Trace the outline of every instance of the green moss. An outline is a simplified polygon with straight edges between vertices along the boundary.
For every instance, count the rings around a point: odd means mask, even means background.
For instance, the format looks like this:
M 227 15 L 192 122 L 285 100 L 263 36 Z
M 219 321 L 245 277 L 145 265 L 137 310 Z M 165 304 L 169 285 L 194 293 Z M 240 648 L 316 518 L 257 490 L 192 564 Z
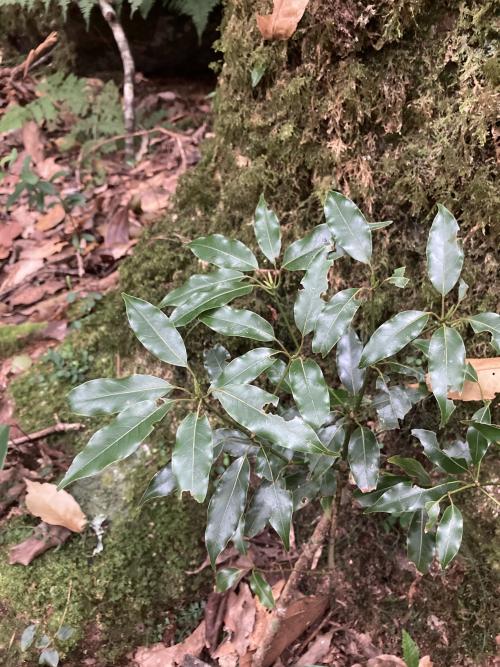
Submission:
M 27 567 L 15 566 L 4 568 L 0 574 L 0 597 L 8 612 L 0 625 L 0 646 L 6 647 L 14 630 L 19 634 L 31 621 L 39 624 L 42 632 L 55 633 L 64 610 L 70 584 L 71 594 L 65 622 L 76 630 L 66 648 L 73 664 L 81 664 L 77 658 L 92 648 L 92 634 L 107 637 L 98 653 L 100 665 L 112 665 L 134 646 L 161 640 L 157 633 L 169 609 L 181 609 L 200 596 L 204 578 L 199 576 L 186 577 L 185 571 L 196 566 L 203 557 L 203 548 L 198 538 L 204 519 L 203 513 L 191 503 L 171 499 L 146 505 L 140 513 L 125 520 L 116 517 L 104 537 L 104 552 L 92 558 L 95 539 L 89 530 L 83 536 L 75 535 L 60 549 L 46 553 Z M 31 529 L 29 520 L 17 519 L 10 522 L 2 537 L 1 557 L 5 561 L 7 548 L 25 538 Z M 17 642 L 10 653 L 12 665 L 16 664 Z
M 20 351 L 30 340 L 33 335 L 45 327 L 45 323 L 27 323 L 12 325 L 0 325 L 0 359 L 8 357 Z

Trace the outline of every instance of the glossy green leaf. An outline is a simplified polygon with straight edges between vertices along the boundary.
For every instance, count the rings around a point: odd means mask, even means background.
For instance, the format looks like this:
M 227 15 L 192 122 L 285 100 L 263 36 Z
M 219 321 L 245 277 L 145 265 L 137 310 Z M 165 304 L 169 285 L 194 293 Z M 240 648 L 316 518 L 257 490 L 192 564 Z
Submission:
M 291 393 L 291 389 L 289 385 L 288 378 L 287 364 L 281 359 L 276 359 L 273 364 L 266 371 L 266 375 L 270 382 L 276 387 L 279 385 L 280 391 Z
M 425 454 L 430 461 L 440 469 L 445 472 L 456 474 L 464 473 L 468 471 L 468 466 L 467 461 L 462 458 L 453 458 L 446 454 L 439 446 L 436 435 L 433 431 L 422 429 L 414 429 L 410 432 L 414 437 L 418 438 L 423 447 Z
M 476 429 L 483 435 L 484 435 L 489 442 L 500 443 L 500 426 L 492 424 L 482 423 L 478 421 L 472 422 L 472 426 Z
M 67 625 L 62 625 L 58 630 L 56 634 L 56 638 L 60 641 L 66 641 L 71 638 L 74 634 L 75 632 L 74 628 L 71 627 Z
M 322 371 L 316 362 L 311 359 L 307 359 L 297 358 L 291 363 L 289 371 L 289 382 L 295 402 L 304 420 L 316 429 L 323 425 L 328 417 L 330 410 L 330 402 L 328 388 L 324 379 Z
M 177 429 L 175 444 L 172 455 L 172 470 L 177 481 L 177 485 L 182 492 L 187 491 L 199 502 L 204 502 L 208 490 L 209 476 L 213 459 L 213 438 L 210 424 L 206 416 L 200 417 L 199 413 L 191 413 L 186 416 Z
M 459 282 L 458 295 L 458 303 L 461 303 L 464 299 L 465 298 L 469 288 L 469 285 L 462 279 L 461 278 Z
M 414 478 L 419 485 L 425 486 L 430 486 L 432 482 L 430 476 L 419 461 L 415 459 L 397 455 L 389 458 L 388 462 L 404 470 L 409 476 Z
M 349 440 L 348 447 L 348 463 L 356 484 L 361 491 L 365 493 L 376 489 L 379 473 L 380 451 L 379 445 L 372 431 L 365 427 L 358 427 L 352 434 Z
M 266 64 L 255 64 L 251 71 L 251 82 L 252 88 L 255 88 L 261 80 L 265 73 L 266 69 Z
M 388 362 L 384 362 L 385 369 L 389 372 L 396 373 L 408 376 L 413 377 L 419 382 L 425 382 L 425 374 L 420 368 L 397 362 L 390 361 Z
M 461 545 L 463 530 L 463 518 L 459 509 L 454 505 L 450 505 L 445 510 L 437 529 L 436 538 L 436 544 L 438 557 L 442 568 L 445 569 L 457 554 Z
M 337 458 L 341 454 L 345 438 L 345 431 L 340 420 L 338 423 L 327 426 L 318 431 L 318 435 L 321 441 L 331 453 L 331 456 L 321 455 L 309 455 L 309 466 L 310 474 L 313 478 L 318 479 L 324 475 L 332 466 Z
M 414 563 L 418 571 L 423 574 L 427 573 L 433 560 L 435 548 L 435 540 L 434 535 L 425 531 L 426 519 L 426 515 L 425 510 L 420 509 L 415 512 L 411 520 L 408 533 L 407 544 L 407 554 L 410 561 Z
M 393 356 L 419 335 L 425 327 L 429 316 L 423 311 L 409 310 L 411 311 L 404 311 L 395 315 L 376 329 L 364 349 L 361 357 L 360 364 L 361 368 L 374 364 L 383 359 Z
M 334 347 L 349 326 L 361 303 L 355 298 L 359 291 L 357 288 L 348 288 L 335 294 L 325 305 L 317 320 L 312 345 L 313 352 L 317 353 L 321 353 L 323 357 Z
M 38 662 L 39 665 L 45 665 L 48 667 L 57 667 L 59 664 L 59 655 L 58 651 L 54 649 L 46 648 L 40 654 Z
M 217 571 L 216 576 L 216 589 L 218 593 L 223 593 L 232 588 L 240 581 L 242 577 L 245 573 L 245 570 L 233 567 L 228 567 Z
M 493 312 L 485 312 L 487 313 L 482 313 L 468 317 L 467 319 L 475 333 L 487 332 L 492 334 L 491 342 L 497 353 L 500 353 L 500 315 Z
M 342 383 L 349 393 L 355 395 L 359 393 L 363 385 L 365 374 L 365 370 L 359 368 L 359 364 L 363 346 L 354 329 L 350 326 L 339 340 L 337 346 L 337 372 Z
M 406 667 L 419 667 L 419 650 L 417 645 L 408 633 L 403 628 L 402 635 L 402 645 L 403 657 Z
M 287 550 L 290 548 L 290 530 L 293 507 L 291 492 L 285 489 L 277 482 L 264 482 L 257 490 L 252 500 L 249 511 L 247 512 L 245 526 L 245 534 L 249 537 L 253 537 L 261 532 L 265 527 L 268 521 L 278 534 Z
M 395 222 L 392 220 L 388 220 L 386 221 L 368 222 L 368 224 L 371 230 L 374 231 L 385 228 L 393 224 Z
M 432 530 L 436 524 L 439 518 L 440 512 L 440 504 L 438 500 L 436 501 L 425 502 L 425 510 L 427 515 L 427 519 L 425 527 L 425 530 L 428 531 Z
M 429 373 L 433 392 L 440 408 L 442 425 L 446 423 L 453 410 L 453 403 L 447 397 L 448 391 L 462 391 L 465 378 L 466 364 L 466 353 L 464 343 L 458 331 L 444 325 L 435 331 L 431 338 L 429 349 Z
M 213 433 L 214 459 L 221 454 L 219 453 L 226 452 L 231 456 L 237 458 L 246 455 L 254 455 L 258 453 L 259 449 L 247 435 L 237 429 L 223 428 L 218 428 Z
M 119 414 L 113 422 L 95 433 L 81 453 L 76 456 L 58 487 L 63 488 L 76 480 L 97 474 L 110 465 L 131 455 L 150 434 L 153 430 L 154 424 L 162 419 L 173 405 L 174 401 L 166 401 L 159 405 L 154 401 L 145 401 L 129 407 Z
M 224 370 L 214 383 L 218 387 L 222 387 L 229 384 L 243 384 L 251 382 L 272 365 L 275 361 L 275 356 L 279 352 L 270 348 L 261 348 L 256 348 L 233 360 L 226 366 Z
M 169 464 L 156 473 L 149 483 L 140 501 L 140 505 L 155 499 L 169 496 L 177 487 L 177 482 L 172 470 L 171 464 Z
M 192 297 L 189 301 L 175 308 L 171 314 L 171 320 L 175 326 L 184 326 L 188 324 L 201 314 L 214 309 L 219 308 L 238 298 L 249 294 L 253 289 L 252 285 L 237 283 L 221 286 L 208 288 L 206 291 L 200 292 Z
M 254 224 L 254 230 L 257 241 L 260 248 L 263 253 L 270 262 L 275 263 L 276 258 L 279 256 L 281 247 L 281 237 L 280 224 L 277 217 L 273 211 L 268 208 L 263 194 L 261 195 L 255 211 Z
M 285 250 L 282 266 L 285 270 L 307 270 L 314 258 L 322 247 L 331 245 L 332 241 L 332 235 L 330 230 L 326 224 L 321 224 L 316 227 L 308 234 L 303 238 L 296 241 Z
M 394 270 L 393 274 L 387 280 L 388 283 L 393 285 L 399 288 L 403 288 L 407 286 L 411 279 L 405 277 L 405 273 L 406 267 L 402 266 Z
M 190 249 L 199 259 L 213 264 L 222 268 L 234 269 L 245 272 L 248 271 L 253 271 L 259 267 L 257 261 L 251 250 L 244 244 L 237 240 L 231 239 L 219 234 L 215 234 L 198 238 L 188 244 Z
M 10 429 L 8 425 L 0 424 L 0 470 L 3 469 L 7 453 L 8 448 L 9 436 Z
M 239 521 L 235 531 L 232 536 L 230 540 L 238 552 L 239 554 L 246 555 L 247 553 L 247 545 L 245 541 L 244 530 L 244 516 L 242 516 Z
M 43 649 L 47 648 L 50 644 L 51 640 L 48 635 L 44 634 L 35 644 L 35 648 L 39 649 Z
M 454 459 L 463 459 L 468 464 L 472 463 L 470 451 L 468 443 L 461 440 L 455 440 L 454 442 L 446 446 L 442 450 L 445 454 Z
M 160 310 L 148 302 L 138 298 L 123 294 L 130 325 L 136 336 L 145 348 L 158 358 L 167 363 L 183 367 L 187 366 L 187 355 L 185 346 L 181 336 L 169 318 Z
M 329 451 L 325 448 L 312 428 L 298 417 L 287 421 L 278 415 L 266 413 L 262 408 L 269 403 L 276 405 L 279 398 L 252 385 L 228 385 L 213 391 L 214 395 L 221 403 L 227 413 L 240 424 L 264 440 L 291 450 L 309 453 L 320 453 L 329 454 Z
M 192 276 L 180 287 L 167 294 L 159 304 L 160 309 L 167 306 L 179 306 L 185 303 L 191 298 L 201 291 L 204 291 L 209 288 L 217 288 L 230 285 L 233 286 L 246 277 L 243 273 L 232 269 L 216 269 L 215 271 L 205 274 L 196 274 Z
M 173 386 L 167 381 L 157 377 L 137 374 L 122 378 L 114 379 L 109 378 L 90 380 L 77 387 L 70 392 L 68 398 L 72 411 L 81 415 L 92 416 L 104 414 L 112 414 L 120 412 L 128 406 L 146 400 L 154 400 L 169 394 Z
M 359 261 L 367 264 L 371 261 L 372 247 L 371 229 L 358 207 L 348 198 L 337 192 L 331 191 L 326 198 L 324 208 L 327 223 L 336 241 L 350 256 Z
M 317 291 L 307 290 L 299 290 L 294 306 L 294 320 L 297 327 L 303 336 L 305 336 L 312 332 L 316 326 L 318 318 L 325 306 L 325 302 Z
M 219 344 L 217 344 L 208 350 L 205 350 L 203 354 L 203 362 L 209 379 L 213 382 L 220 376 L 230 359 L 230 353 L 225 347 Z
M 263 575 L 255 570 L 253 570 L 249 581 L 251 590 L 258 598 L 262 605 L 268 609 L 272 609 L 275 607 L 275 603 L 271 587 L 266 580 Z
M 260 447 L 255 457 L 254 466 L 254 471 L 257 476 L 272 482 L 278 477 L 283 468 L 286 464 L 286 461 L 281 458 L 265 447 Z
M 227 306 L 215 310 L 201 315 L 199 319 L 207 326 L 211 329 L 227 336 L 236 336 L 259 341 L 270 341 L 274 339 L 274 333 L 272 325 L 260 315 L 248 310 L 235 309 Z
M 310 264 L 300 283 L 305 290 L 311 293 L 315 293 L 320 294 L 327 291 L 328 287 L 328 272 L 333 264 L 333 260 L 328 258 L 328 248 L 324 247 L 315 255 Z
M 381 429 L 388 430 L 399 428 L 399 420 L 402 420 L 410 410 L 412 406 L 412 402 L 407 388 L 399 386 L 389 386 L 383 378 L 378 378 L 376 384 L 377 393 L 374 395 L 372 404 L 376 411 L 379 419 Z
M 406 481 L 397 483 L 390 487 L 377 497 L 375 502 L 366 508 L 368 513 L 377 512 L 383 512 L 399 514 L 425 508 L 426 503 L 438 500 L 449 492 L 457 490 L 464 485 L 461 481 L 456 480 L 442 483 L 430 488 L 422 488 Z
M 412 341 L 412 346 L 416 348 L 418 350 L 426 357 L 429 355 L 430 339 L 416 339 Z
M 244 511 L 250 476 L 250 467 L 247 457 L 243 456 L 232 463 L 220 478 L 209 504 L 205 540 L 212 567 L 215 567 L 216 559 L 222 552 L 234 533 L 242 516 Z
M 456 220 L 449 210 L 442 205 L 438 203 L 438 212 L 434 219 L 429 233 L 426 252 L 427 258 L 427 269 L 429 278 L 433 286 L 443 296 L 450 292 L 459 279 L 463 264 L 464 254 L 460 243 L 457 238 L 459 228 Z
M 36 624 L 31 624 L 25 628 L 21 636 L 20 643 L 20 648 L 23 652 L 30 648 L 34 640 L 36 634 L 37 628 Z

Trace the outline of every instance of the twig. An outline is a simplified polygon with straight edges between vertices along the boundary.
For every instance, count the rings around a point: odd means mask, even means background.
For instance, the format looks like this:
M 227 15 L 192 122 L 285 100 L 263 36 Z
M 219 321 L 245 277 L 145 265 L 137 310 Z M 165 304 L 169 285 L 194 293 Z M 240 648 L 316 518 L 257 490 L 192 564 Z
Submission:
M 33 433 L 9 440 L 9 446 L 15 446 L 40 439 L 44 438 L 55 433 L 74 431 L 80 430 L 84 428 L 84 424 L 80 423 L 64 423 L 62 422 Z
M 271 618 L 264 636 L 254 656 L 252 667 L 264 667 L 267 656 L 275 638 L 280 631 L 283 623 L 288 606 L 293 600 L 299 587 L 300 581 L 304 572 L 309 571 L 310 564 L 317 550 L 324 544 L 329 532 L 331 520 L 330 512 L 325 512 L 320 519 L 311 537 L 304 546 L 301 554 L 294 566 L 291 574 L 281 594 L 272 618 Z
M 9 75 L 10 75 L 11 82 L 22 74 L 22 79 L 27 76 L 28 72 L 37 61 L 40 60 L 43 53 L 52 49 L 56 44 L 58 40 L 58 32 L 51 32 L 43 42 L 34 49 L 31 50 L 24 62 L 10 69 L 5 69 L 3 73 Z
M 123 97 L 124 127 L 127 133 L 133 133 L 135 128 L 134 86 L 135 65 L 128 41 L 122 26 L 113 7 L 105 0 L 99 0 L 99 4 L 103 17 L 109 25 L 121 56 L 124 74 Z M 129 158 L 133 158 L 133 138 L 129 135 L 125 141 L 126 153 Z
M 94 142 L 90 147 L 82 147 L 76 162 L 76 176 L 78 184 L 81 185 L 80 173 L 83 160 L 93 152 L 110 143 L 122 140 L 132 139 L 136 137 L 142 137 L 157 132 L 165 135 L 175 140 L 179 148 L 181 160 L 181 170 L 185 171 L 187 167 L 187 163 L 184 151 L 182 147 L 182 138 L 189 138 L 184 135 L 162 127 L 157 127 L 146 130 L 139 130 L 134 132 L 117 135 Z

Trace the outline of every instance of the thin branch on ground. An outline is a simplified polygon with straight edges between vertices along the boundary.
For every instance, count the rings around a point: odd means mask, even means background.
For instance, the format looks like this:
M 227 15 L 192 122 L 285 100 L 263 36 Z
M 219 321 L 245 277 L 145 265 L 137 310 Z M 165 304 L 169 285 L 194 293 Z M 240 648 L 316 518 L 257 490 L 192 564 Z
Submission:
M 80 430 L 84 428 L 84 424 L 80 423 L 67 423 L 61 422 L 36 432 L 15 438 L 9 441 L 9 447 L 15 446 L 41 439 L 53 434 L 58 433 Z

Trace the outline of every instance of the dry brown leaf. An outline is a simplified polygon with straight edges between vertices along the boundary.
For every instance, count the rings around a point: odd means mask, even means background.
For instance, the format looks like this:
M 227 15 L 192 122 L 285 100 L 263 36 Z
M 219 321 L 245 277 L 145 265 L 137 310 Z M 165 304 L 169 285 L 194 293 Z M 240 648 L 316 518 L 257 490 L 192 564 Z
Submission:
M 400 658 L 396 656 L 387 654 L 382 654 L 378 656 L 370 659 L 366 662 L 366 667 L 406 667 L 406 663 Z
M 129 210 L 127 206 L 119 206 L 112 215 L 109 222 L 106 226 L 105 231 L 105 246 L 109 247 L 126 244 L 129 240 Z
M 57 164 L 55 157 L 49 157 L 39 162 L 38 163 L 36 169 L 40 177 L 45 180 L 49 180 L 53 178 L 57 173 L 62 171 L 61 166 Z
M 137 649 L 134 655 L 134 659 L 139 667 L 175 667 L 183 662 L 185 656 L 190 655 L 196 657 L 200 655 L 205 645 L 205 623 L 203 620 L 190 636 L 180 643 L 171 647 L 166 647 L 162 644 L 157 644 L 151 647 L 146 647 Z
M 0 246 L 2 246 L 8 250 L 10 250 L 11 247 L 15 238 L 21 234 L 23 227 L 20 222 L 14 221 L 13 222 L 3 223 L 0 226 Z
M 39 270 L 43 265 L 43 260 L 37 259 L 31 260 L 22 260 L 13 265 L 4 269 L 5 272 L 8 268 L 8 273 L 5 279 L 0 286 L 0 293 L 4 293 L 10 290 L 14 287 L 22 283 L 26 278 Z
M 43 142 L 39 127 L 35 121 L 27 121 L 22 128 L 22 137 L 24 146 L 27 154 L 31 156 L 32 160 L 35 164 L 42 161 L 44 157 Z
M 273 0 L 273 10 L 271 14 L 265 15 L 257 15 L 257 25 L 264 39 L 288 39 L 295 31 L 299 22 L 303 15 L 308 4 L 309 0 Z
M 321 661 L 323 657 L 327 654 L 330 648 L 331 640 L 333 635 L 333 631 L 320 635 L 314 640 L 308 649 L 295 664 L 294 667 L 305 667 Z
M 28 509 L 34 516 L 38 516 L 45 522 L 52 525 L 62 526 L 74 532 L 81 532 L 85 527 L 87 520 L 78 503 L 66 490 L 57 490 L 56 484 L 34 482 L 30 480 L 26 479 L 27 493 L 25 501 Z
M 61 251 L 67 242 L 54 239 L 41 244 L 29 241 L 21 242 L 28 244 L 21 250 L 20 259 L 45 259 Z
M 433 667 L 433 664 L 429 656 L 425 656 L 421 658 L 419 662 L 419 667 Z
M 224 618 L 224 626 L 231 633 L 229 640 L 225 641 L 212 656 L 229 667 L 232 663 L 238 664 L 239 658 L 247 653 L 253 631 L 255 626 L 256 612 L 256 604 L 249 587 L 245 582 L 239 584 L 238 593 L 231 591 L 228 596 L 226 611 Z
M 60 526 L 50 526 L 42 521 L 35 529 L 32 535 L 22 542 L 9 550 L 9 564 L 20 564 L 26 566 L 30 564 L 34 558 L 51 548 L 62 545 L 69 537 L 72 531 Z
M 448 395 L 451 400 L 472 401 L 477 401 L 494 399 L 496 393 L 500 393 L 500 357 L 480 359 L 466 359 L 476 371 L 478 378 L 478 382 L 465 381 L 462 393 L 451 391 Z
M 29 285 L 16 291 L 9 297 L 8 301 L 10 306 L 29 305 L 36 303 L 44 297 L 51 295 L 66 287 L 65 283 L 61 281 L 53 280 L 40 285 Z
M 47 213 L 43 214 L 38 220 L 35 226 L 40 231 L 47 231 L 54 228 L 64 220 L 65 216 L 65 212 L 63 207 L 60 203 L 56 203 L 56 204 L 48 209 Z

